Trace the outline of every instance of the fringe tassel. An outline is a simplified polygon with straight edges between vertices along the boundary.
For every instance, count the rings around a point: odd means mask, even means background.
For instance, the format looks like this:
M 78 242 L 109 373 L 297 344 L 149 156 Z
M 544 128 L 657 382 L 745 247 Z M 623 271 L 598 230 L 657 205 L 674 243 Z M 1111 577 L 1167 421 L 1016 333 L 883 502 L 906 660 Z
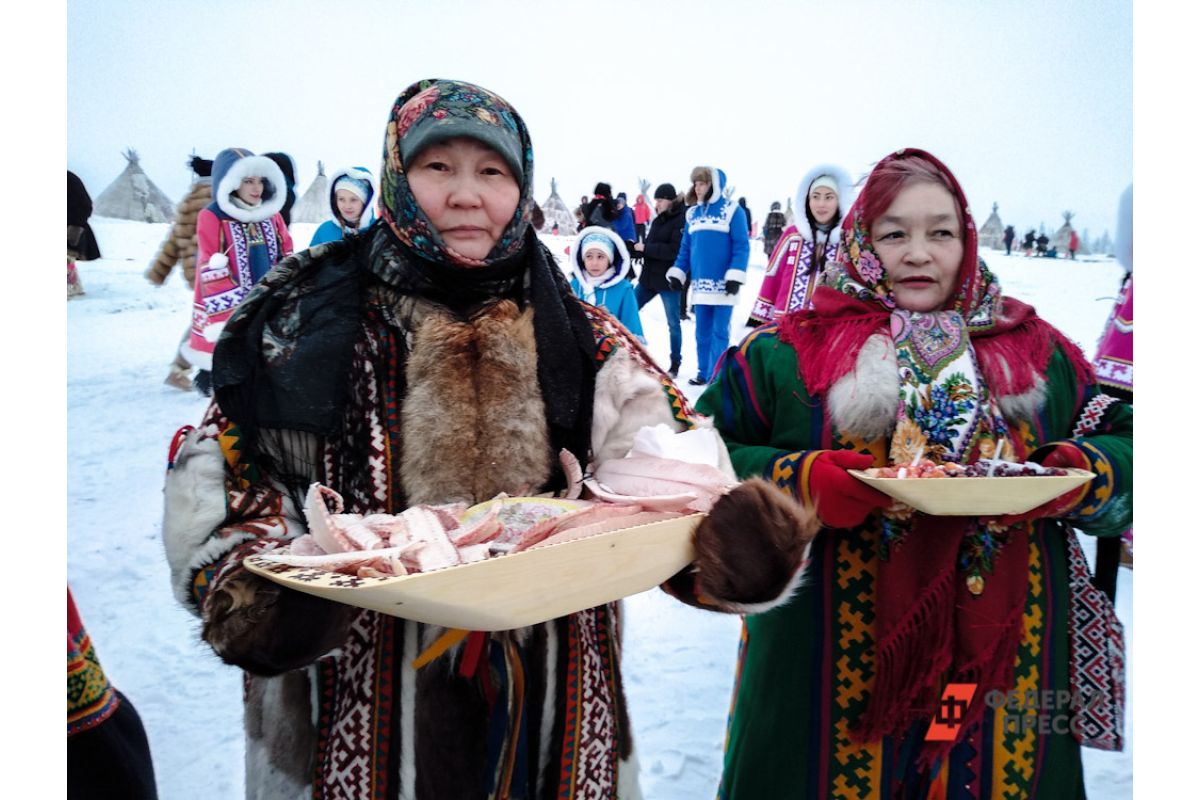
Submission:
M 801 379 L 810 395 L 824 394 L 840 378 L 853 369 L 862 346 L 873 333 L 886 331 L 887 313 L 881 311 L 840 317 L 819 317 L 814 314 L 801 312 L 785 315 L 779 322 L 780 338 L 796 350 Z
M 936 578 L 911 612 L 876 648 L 875 681 L 866 709 L 855 726 L 854 737 L 864 744 L 880 740 L 885 736 L 902 730 L 911 720 L 916 699 L 951 666 L 953 654 L 953 624 L 955 609 L 954 599 L 956 567 L 953 563 Z

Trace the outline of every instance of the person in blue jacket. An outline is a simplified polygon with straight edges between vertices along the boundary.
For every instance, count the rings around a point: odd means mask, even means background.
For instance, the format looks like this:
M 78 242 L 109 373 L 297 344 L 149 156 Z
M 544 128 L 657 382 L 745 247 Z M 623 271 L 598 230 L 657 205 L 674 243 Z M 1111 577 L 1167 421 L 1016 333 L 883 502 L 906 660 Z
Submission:
M 330 205 L 334 218 L 324 222 L 316 229 L 309 248 L 326 242 L 340 240 L 349 234 L 357 234 L 367 229 L 375 220 L 371 207 L 374 191 L 372 175 L 365 167 L 357 166 L 336 171 L 330 182 Z
M 570 283 L 573 293 L 585 302 L 605 309 L 615 317 L 645 345 L 645 341 L 634 286 L 623 276 L 630 260 L 624 241 L 612 230 L 598 226 L 591 226 L 581 230 L 571 249 L 570 260 L 572 271 Z
M 684 282 L 690 277 L 692 292 L 692 312 L 695 318 L 698 370 L 696 377 L 688 381 L 692 385 L 703 385 L 709 382 L 718 359 L 729 345 L 730 323 L 738 292 L 746 280 L 749 255 L 749 236 L 744 210 L 731 199 L 732 190 L 723 171 L 713 167 L 699 166 L 691 172 L 692 186 L 685 197 L 688 208 L 683 239 L 673 267 L 667 272 L 667 279 L 673 290 L 682 290 Z

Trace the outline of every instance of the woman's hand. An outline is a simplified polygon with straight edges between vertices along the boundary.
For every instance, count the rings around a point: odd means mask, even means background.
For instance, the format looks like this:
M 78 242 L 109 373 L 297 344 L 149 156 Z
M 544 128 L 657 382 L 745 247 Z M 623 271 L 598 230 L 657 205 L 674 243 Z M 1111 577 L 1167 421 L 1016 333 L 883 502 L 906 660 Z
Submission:
M 863 523 L 869 514 L 876 509 L 890 507 L 894 502 L 892 498 L 872 488 L 848 473 L 849 469 L 867 469 L 875 464 L 872 456 L 845 450 L 822 450 L 809 452 L 797 466 L 801 476 L 797 481 L 797 491 L 804 503 L 814 508 L 821 522 L 830 528 L 851 528 Z
M 696 589 L 700 599 L 714 601 L 719 605 L 741 605 L 768 603 L 779 598 L 803 563 L 807 546 L 819 529 L 819 523 L 814 514 L 776 486 L 760 478 L 747 480 L 719 499 L 694 533 Z
M 343 642 L 358 609 L 281 586 L 240 567 L 214 588 L 204 602 L 202 637 L 225 662 L 255 674 L 269 676 L 308 665 Z
M 1003 525 L 1014 525 L 1037 519 L 1062 517 L 1071 513 L 1087 495 L 1090 489 L 1090 481 L 1048 501 L 1027 512 L 1020 514 L 1000 516 L 996 521 Z M 1035 451 L 1031 458 L 1044 466 L 1090 470 L 1091 465 L 1087 457 L 1079 447 L 1067 442 L 1057 442 Z

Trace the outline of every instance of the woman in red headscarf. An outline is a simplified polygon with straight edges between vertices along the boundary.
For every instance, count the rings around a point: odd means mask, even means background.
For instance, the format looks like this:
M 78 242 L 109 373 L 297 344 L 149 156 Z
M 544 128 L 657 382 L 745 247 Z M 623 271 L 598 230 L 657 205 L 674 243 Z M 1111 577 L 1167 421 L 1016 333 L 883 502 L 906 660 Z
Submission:
M 1005 295 L 977 253 L 976 229 L 962 190 L 949 170 L 930 154 L 910 148 L 879 161 L 842 224 L 840 248 L 813 295 L 813 305 L 756 330 L 727 355 L 697 408 L 715 419 L 743 484 L 720 502 L 696 532 L 697 569 L 670 584 L 684 602 L 746 616 L 720 795 L 727 800 L 770 797 L 1082 797 L 1081 745 L 1121 748 L 1123 701 L 1122 634 L 1111 605 L 1091 584 L 1073 528 L 1098 536 L 1119 536 L 1131 518 L 1132 408 L 1102 393 L 1079 349 L 1023 302 Z M 1007 459 L 1090 469 L 1096 479 L 1023 515 L 990 519 L 925 515 L 899 505 L 855 479 L 847 470 L 909 461 L 919 453 L 938 462 L 972 463 L 1002 449 Z M 947 683 L 975 685 L 956 714 L 931 727 Z M 815 513 L 820 525 L 806 529 L 796 523 L 798 506 Z M 1028 706 L 1026 692 L 1036 692 L 1036 709 Z

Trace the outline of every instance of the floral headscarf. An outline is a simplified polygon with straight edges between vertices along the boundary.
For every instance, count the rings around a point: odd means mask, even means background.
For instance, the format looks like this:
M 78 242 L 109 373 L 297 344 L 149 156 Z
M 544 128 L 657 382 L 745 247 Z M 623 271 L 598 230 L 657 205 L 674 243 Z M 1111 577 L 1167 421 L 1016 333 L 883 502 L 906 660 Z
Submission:
M 387 126 L 381 174 L 381 217 L 404 244 L 431 261 L 473 266 L 492 265 L 518 253 L 523 246 L 533 209 L 533 154 L 531 141 L 525 123 L 509 103 L 486 89 L 466 82 L 438 79 L 424 79 L 413 84 L 403 91 L 393 105 Z M 469 136 L 496 150 L 509 162 L 520 185 L 520 198 L 513 216 L 489 255 L 481 260 L 465 256 L 447 245 L 416 201 L 407 180 L 405 165 L 424 145 L 432 142 L 429 132 L 432 127 L 440 127 L 457 136 Z M 405 147 L 406 137 L 418 137 L 422 140 L 418 148 Z

